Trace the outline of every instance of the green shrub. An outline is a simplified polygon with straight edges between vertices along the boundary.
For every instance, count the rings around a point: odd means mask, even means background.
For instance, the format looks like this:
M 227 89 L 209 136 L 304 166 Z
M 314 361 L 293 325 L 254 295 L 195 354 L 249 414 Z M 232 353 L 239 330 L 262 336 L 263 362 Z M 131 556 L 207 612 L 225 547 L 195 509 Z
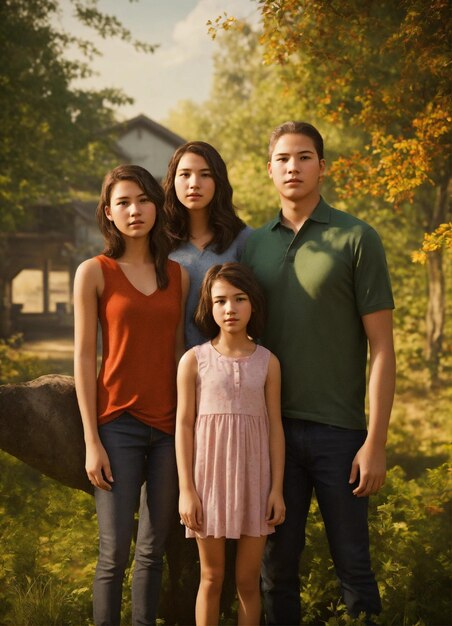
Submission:
M 6 339 L 0 339 L 0 384 L 15 383 L 30 380 L 40 376 L 46 373 L 46 368 L 42 360 L 36 357 L 22 353 L 23 336 L 18 334 Z
M 450 469 L 443 461 L 451 452 L 446 445 L 452 392 L 444 388 L 444 393 L 428 398 L 423 387 L 405 388 L 397 403 L 390 435 L 388 458 L 395 466 L 390 469 L 384 489 L 370 500 L 370 528 L 373 565 L 382 595 L 383 613 L 375 622 L 385 626 L 436 626 L 449 624 L 452 611 L 450 584 L 452 579 Z M 89 626 L 91 622 L 91 592 L 97 555 L 97 528 L 93 499 L 85 494 L 62 486 L 0 451 L 0 626 L 34 626 L 38 624 L 65 626 Z M 364 619 L 350 619 L 339 599 L 339 588 L 331 560 L 320 513 L 314 500 L 307 527 L 307 544 L 300 563 L 302 614 L 302 625 L 325 623 L 329 626 L 361 626 Z M 0 382 L 16 382 L 46 373 L 45 362 L 21 354 L 19 337 L 6 342 L 0 342 Z M 199 563 L 188 549 L 180 573 L 184 592 L 169 601 L 174 604 L 188 601 L 195 594 Z M 124 593 L 124 624 L 130 623 L 130 581 L 132 567 L 126 573 Z M 223 624 L 236 623 L 236 603 L 224 608 Z M 170 583 L 166 572 L 164 578 L 164 597 L 168 598 Z
M 450 583 L 452 579 L 452 559 L 450 540 L 451 503 L 449 466 L 445 464 L 437 468 L 424 472 L 419 479 L 407 480 L 403 471 L 399 466 L 389 470 L 384 490 L 377 496 L 371 499 L 370 528 L 373 565 L 382 595 L 383 613 L 377 621 L 385 626 L 446 625 L 451 614 Z M 338 601 L 339 592 L 318 506 L 314 503 L 307 526 L 307 545 L 302 559 L 300 571 L 301 578 L 302 624 L 325 622 L 331 626 L 342 624 L 360 624 L 361 620 L 351 620 L 345 613 L 345 609 Z

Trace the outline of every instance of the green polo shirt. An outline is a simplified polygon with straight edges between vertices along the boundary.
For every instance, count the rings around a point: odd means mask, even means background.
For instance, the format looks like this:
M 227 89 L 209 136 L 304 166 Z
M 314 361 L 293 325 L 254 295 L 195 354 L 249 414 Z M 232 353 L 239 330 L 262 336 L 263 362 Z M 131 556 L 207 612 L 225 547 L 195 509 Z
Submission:
M 366 428 L 365 408 L 367 341 L 361 316 L 381 310 L 394 308 L 389 275 L 383 246 L 377 232 L 366 223 L 346 213 L 333 208 L 322 199 L 297 234 L 282 224 L 280 215 L 266 225 L 252 233 L 246 243 L 242 261 L 252 269 L 265 292 L 267 303 L 267 321 L 262 343 L 279 358 L 282 370 L 282 412 L 285 417 L 309 420 L 352 429 Z

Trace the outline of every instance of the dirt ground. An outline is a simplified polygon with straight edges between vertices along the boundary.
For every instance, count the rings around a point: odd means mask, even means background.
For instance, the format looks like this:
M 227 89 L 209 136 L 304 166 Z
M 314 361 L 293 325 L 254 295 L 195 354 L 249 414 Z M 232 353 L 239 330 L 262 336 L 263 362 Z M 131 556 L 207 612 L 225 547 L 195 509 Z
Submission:
M 25 340 L 23 346 L 23 350 L 40 358 L 45 359 L 60 359 L 64 360 L 73 358 L 73 352 L 74 344 L 72 336 L 68 335 L 69 336 L 51 337 L 42 337 Z

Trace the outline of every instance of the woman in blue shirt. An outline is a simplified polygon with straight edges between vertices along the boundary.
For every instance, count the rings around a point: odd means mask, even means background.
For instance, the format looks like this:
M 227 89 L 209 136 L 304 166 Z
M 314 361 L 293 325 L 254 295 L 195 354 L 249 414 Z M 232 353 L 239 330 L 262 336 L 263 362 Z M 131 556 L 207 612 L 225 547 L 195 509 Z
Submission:
M 166 214 L 167 227 L 172 246 L 172 251 L 169 256 L 187 269 L 190 277 L 190 287 L 186 307 L 185 330 L 185 341 L 187 349 L 207 340 L 194 325 L 193 316 L 198 302 L 200 287 L 205 274 L 211 266 L 230 261 L 239 261 L 246 239 L 252 230 L 237 216 L 232 200 L 233 192 L 228 176 L 226 165 L 217 150 L 209 144 L 201 141 L 194 141 L 185 144 L 177 149 L 170 161 L 163 185 L 166 197 L 164 210 Z

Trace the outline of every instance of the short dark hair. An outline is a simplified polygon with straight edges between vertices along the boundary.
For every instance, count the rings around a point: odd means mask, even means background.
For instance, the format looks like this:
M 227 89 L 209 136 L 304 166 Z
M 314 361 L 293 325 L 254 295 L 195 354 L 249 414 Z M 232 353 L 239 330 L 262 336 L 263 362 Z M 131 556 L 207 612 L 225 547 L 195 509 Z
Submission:
M 212 310 L 213 303 L 211 294 L 213 285 L 217 280 L 224 280 L 245 293 L 249 298 L 253 310 L 247 327 L 248 334 L 255 340 L 261 337 L 264 329 L 265 317 L 265 300 L 263 292 L 250 268 L 237 262 L 229 262 L 212 266 L 207 272 L 202 283 L 199 302 L 195 313 L 194 320 L 196 324 L 205 337 L 212 339 L 218 335 L 219 328 L 213 317 Z
M 319 160 L 324 159 L 324 145 L 323 138 L 319 131 L 311 124 L 303 121 L 287 121 L 274 129 L 271 134 L 268 147 L 269 157 L 270 161 L 275 145 L 280 137 L 286 134 L 301 134 L 311 138 L 314 144 Z
M 181 242 L 189 240 L 189 213 L 187 209 L 178 199 L 175 189 L 175 178 L 177 169 L 182 156 L 189 152 L 204 158 L 209 168 L 215 183 L 214 195 L 209 207 L 209 226 L 213 233 L 212 239 L 209 243 L 216 253 L 221 254 L 230 246 L 239 233 L 246 225 L 237 214 L 233 202 L 233 190 L 229 180 L 226 164 L 219 153 L 211 144 L 201 141 L 192 141 L 184 144 L 177 149 L 170 160 L 163 184 L 165 199 L 166 228 L 171 241 L 172 249 L 177 249 Z
M 164 215 L 163 211 L 164 195 L 162 187 L 148 171 L 140 166 L 126 164 L 118 166 L 107 173 L 104 178 L 101 193 L 96 210 L 97 223 L 101 232 L 104 237 L 105 247 L 103 254 L 114 259 L 121 257 L 125 250 L 125 241 L 122 235 L 113 222 L 106 217 L 105 208 L 110 205 L 112 191 L 115 184 L 124 180 L 134 181 L 155 205 L 156 209 L 156 220 L 149 237 L 149 243 L 150 251 L 154 260 L 158 287 L 162 289 L 168 285 L 167 266 L 169 247 L 169 241 L 164 229 Z

